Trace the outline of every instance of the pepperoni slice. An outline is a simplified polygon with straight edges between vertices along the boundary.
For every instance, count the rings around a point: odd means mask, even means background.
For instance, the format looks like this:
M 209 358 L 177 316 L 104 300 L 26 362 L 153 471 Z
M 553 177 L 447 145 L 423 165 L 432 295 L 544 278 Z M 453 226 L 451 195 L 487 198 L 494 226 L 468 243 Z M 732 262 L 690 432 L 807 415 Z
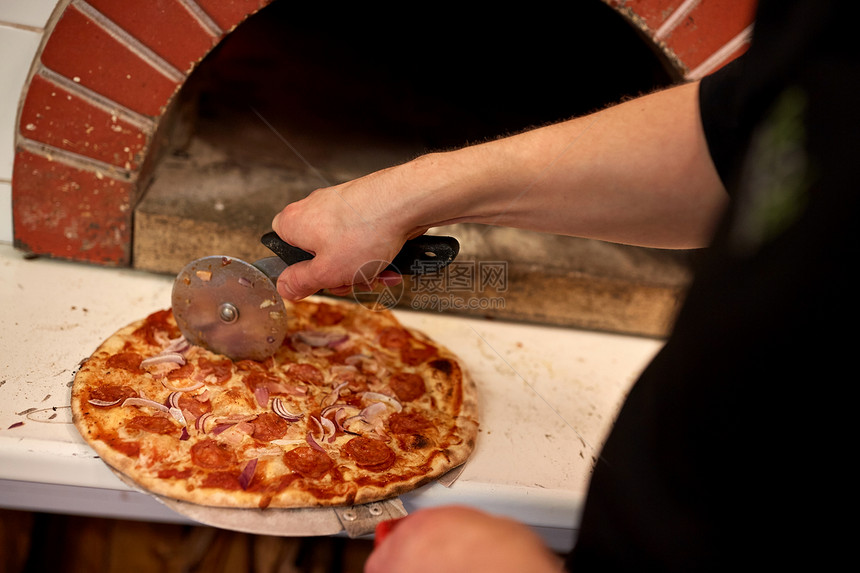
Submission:
M 257 439 L 263 441 L 269 441 L 281 438 L 285 435 L 289 427 L 288 422 L 276 414 L 271 412 L 266 412 L 259 415 L 252 423 L 253 429 L 252 436 Z
M 200 370 L 200 374 L 207 382 L 217 384 L 222 384 L 231 378 L 232 374 L 232 365 L 231 361 L 226 359 L 222 360 L 210 360 L 205 357 L 200 357 L 197 362 Z
M 402 372 L 394 375 L 388 381 L 389 385 L 397 397 L 401 401 L 410 401 L 418 399 L 425 394 L 426 390 L 425 384 L 423 379 L 420 375 L 413 373 Z
M 235 455 L 228 447 L 212 439 L 199 442 L 192 446 L 191 451 L 192 462 L 196 465 L 204 468 L 213 469 L 222 469 L 231 466 L 235 461 Z
M 242 379 L 250 391 L 253 392 L 259 388 L 264 388 L 268 389 L 270 393 L 278 393 L 273 391 L 278 387 L 280 382 L 278 378 L 270 374 L 262 372 L 257 372 L 255 371 L 243 376 Z
M 93 388 L 90 392 L 89 399 L 100 400 L 108 403 L 118 401 L 117 405 L 121 404 L 124 399 L 131 397 L 136 397 L 137 393 L 134 389 L 128 386 L 112 385 L 108 384 Z
M 180 380 L 184 380 L 190 378 L 194 371 L 194 365 L 191 363 L 187 363 L 179 367 L 171 370 L 166 374 L 167 379 L 171 381 Z
M 408 413 L 400 412 L 392 415 L 389 419 L 389 431 L 396 436 L 401 448 L 405 450 L 417 450 L 433 445 L 433 441 L 425 434 L 432 428 L 431 422 L 422 415 L 418 413 Z
M 422 414 L 415 412 L 411 413 L 399 412 L 391 415 L 389 419 L 389 429 L 392 434 L 419 434 L 431 428 L 432 424 Z
M 142 355 L 132 352 L 123 352 L 112 355 L 107 359 L 105 364 L 108 369 L 120 369 L 135 373 L 141 373 L 140 365 L 143 359 Z
M 229 491 L 242 489 L 240 482 L 237 476 L 232 474 L 232 473 L 220 471 L 221 472 L 210 472 L 203 481 L 202 484 L 205 487 L 209 487 Z
M 212 410 L 212 406 L 210 402 L 202 402 L 193 396 L 183 393 L 179 398 L 178 403 L 179 409 L 190 412 L 195 418 L 199 418 L 202 415 Z
M 427 361 L 436 356 L 437 352 L 434 347 L 421 344 L 420 345 L 410 346 L 402 348 L 400 352 L 401 359 L 405 365 L 415 366 Z
M 173 468 L 159 470 L 157 474 L 160 479 L 186 479 L 191 476 L 192 470 L 189 468 L 181 470 Z
M 381 441 L 370 438 L 359 436 L 349 441 L 343 448 L 345 453 L 349 456 L 353 458 L 358 466 L 373 471 L 383 471 L 390 468 L 394 463 L 396 459 L 396 455 L 393 450 Z
M 320 369 L 313 365 L 305 363 L 296 363 L 291 365 L 288 371 L 288 376 L 294 380 L 308 384 L 318 385 L 323 383 L 324 379 L 324 375 Z
M 142 339 L 150 345 L 158 346 L 159 342 L 156 336 L 156 332 L 165 332 L 169 338 L 177 338 L 181 333 L 177 327 L 168 320 L 172 315 L 170 310 L 162 310 L 151 314 L 145 320 L 142 326 L 134 331 L 133 337 Z
M 395 350 L 403 348 L 408 345 L 411 337 L 409 333 L 405 329 L 397 327 L 390 326 L 382 329 L 379 334 L 379 342 L 384 348 Z
M 334 465 L 330 457 L 325 453 L 314 449 L 308 446 L 300 446 L 284 454 L 284 462 L 290 469 L 306 478 L 319 479 L 329 471 Z
M 170 419 L 160 416 L 136 416 L 127 422 L 126 427 L 128 428 L 141 430 L 152 433 L 166 435 L 176 433 L 177 429 L 176 425 Z
M 313 324 L 321 326 L 330 326 L 340 323 L 345 317 L 344 313 L 331 305 L 325 304 L 320 304 L 320 305 L 314 314 Z
M 146 319 L 144 323 L 155 329 L 166 331 L 171 335 L 171 338 L 175 338 L 179 336 L 179 331 L 177 326 L 170 322 L 170 318 L 172 317 L 172 312 L 169 308 L 151 313 Z
M 124 441 L 117 438 L 108 440 L 107 443 L 115 450 L 127 456 L 135 458 L 139 456 L 140 452 L 140 443 L 135 441 Z

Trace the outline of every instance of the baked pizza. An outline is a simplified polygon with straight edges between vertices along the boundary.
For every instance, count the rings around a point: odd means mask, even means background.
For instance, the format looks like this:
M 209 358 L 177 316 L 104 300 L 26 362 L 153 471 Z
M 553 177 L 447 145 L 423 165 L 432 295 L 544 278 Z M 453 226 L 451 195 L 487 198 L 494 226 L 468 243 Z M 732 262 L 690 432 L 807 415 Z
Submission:
M 432 480 L 466 461 L 474 446 L 478 425 L 475 387 L 458 358 L 445 347 L 402 325 L 389 310 L 371 310 L 361 305 L 318 297 L 287 304 L 288 336 L 273 356 L 263 361 L 234 360 L 188 343 L 181 334 L 170 309 L 159 311 L 114 333 L 81 365 L 72 387 L 71 404 L 75 426 L 104 462 L 144 490 L 165 497 L 208 506 L 288 508 L 360 504 L 397 496 Z

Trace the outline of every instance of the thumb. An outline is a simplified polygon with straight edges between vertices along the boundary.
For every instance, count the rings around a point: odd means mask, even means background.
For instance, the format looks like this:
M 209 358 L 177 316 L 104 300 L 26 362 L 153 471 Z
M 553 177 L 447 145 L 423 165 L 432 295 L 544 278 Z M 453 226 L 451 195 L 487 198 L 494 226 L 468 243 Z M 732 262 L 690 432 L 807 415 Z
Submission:
M 314 294 L 324 287 L 318 281 L 314 279 L 314 259 L 306 261 L 298 262 L 287 267 L 279 276 L 277 282 L 277 289 L 279 294 L 284 298 L 291 301 L 296 301 L 307 297 Z

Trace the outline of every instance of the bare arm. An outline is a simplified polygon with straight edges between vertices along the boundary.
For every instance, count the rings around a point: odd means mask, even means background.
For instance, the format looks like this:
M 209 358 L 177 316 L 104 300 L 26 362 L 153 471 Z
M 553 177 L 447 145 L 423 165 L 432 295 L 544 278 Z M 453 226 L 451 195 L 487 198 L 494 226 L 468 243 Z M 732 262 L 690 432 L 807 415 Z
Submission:
M 302 201 L 287 206 L 273 221 L 273 227 L 284 239 L 317 255 L 314 260 L 288 268 L 278 283 L 283 295 L 294 300 L 319 290 L 353 284 L 356 271 L 369 260 L 391 260 L 405 240 L 432 227 L 459 222 L 477 222 L 654 247 L 691 248 L 707 245 L 714 222 L 728 200 L 709 156 L 699 117 L 698 86 L 694 82 L 635 99 L 590 115 L 459 150 L 425 155 L 415 160 L 335 187 L 318 190 Z M 378 264 L 363 267 L 364 276 L 374 276 L 382 267 Z

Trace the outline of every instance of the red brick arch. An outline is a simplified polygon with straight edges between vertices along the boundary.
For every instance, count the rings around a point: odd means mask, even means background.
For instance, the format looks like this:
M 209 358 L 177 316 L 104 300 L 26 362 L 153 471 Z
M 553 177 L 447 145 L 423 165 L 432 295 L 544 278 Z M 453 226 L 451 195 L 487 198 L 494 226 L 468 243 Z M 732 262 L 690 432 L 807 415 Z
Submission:
M 16 148 L 12 187 L 15 246 L 35 254 L 123 267 L 131 263 L 133 210 L 140 197 L 156 141 L 157 129 L 171 102 L 197 64 L 236 26 L 274 0 L 155 0 L 135 3 L 124 0 L 59 0 L 21 99 L 16 135 Z M 632 22 L 665 53 L 680 76 L 691 78 L 715 68 L 743 51 L 752 18 L 753 1 L 707 0 L 604 0 Z
M 685 79 L 699 79 L 740 55 L 747 49 L 752 29 L 757 0 L 605 0 L 652 41 L 657 48 L 665 54 L 679 75 Z

